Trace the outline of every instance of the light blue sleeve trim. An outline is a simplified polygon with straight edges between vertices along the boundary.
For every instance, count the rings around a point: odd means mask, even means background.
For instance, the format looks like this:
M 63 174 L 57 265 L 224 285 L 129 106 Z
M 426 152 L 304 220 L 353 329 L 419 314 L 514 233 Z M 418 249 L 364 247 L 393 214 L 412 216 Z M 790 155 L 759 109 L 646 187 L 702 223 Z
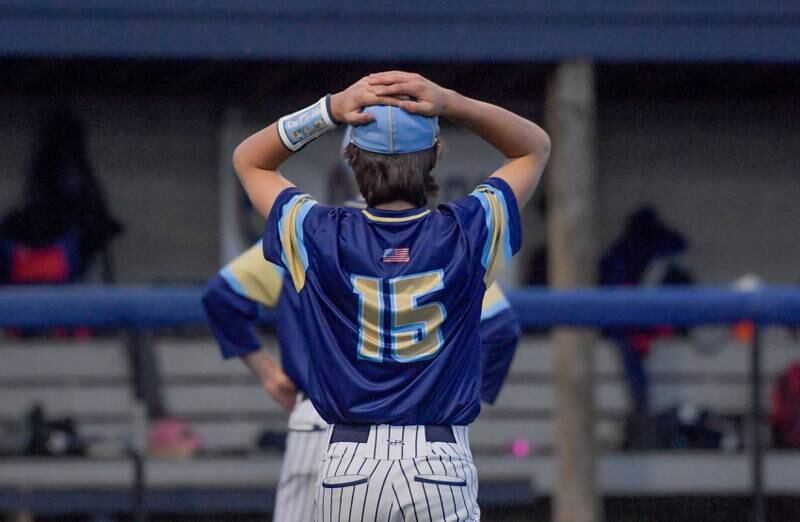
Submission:
M 480 201 L 486 215 L 487 237 L 482 256 L 482 263 L 484 268 L 488 268 L 490 258 L 492 254 L 490 251 L 491 240 L 494 235 L 494 217 L 488 199 L 488 194 L 481 191 L 480 189 L 486 189 L 493 196 L 497 198 L 503 213 L 504 222 L 501 239 L 502 243 L 501 247 L 504 257 L 505 262 L 509 262 L 513 256 L 510 237 L 510 230 L 511 224 L 509 218 L 509 214 L 507 202 L 503 192 L 488 184 L 481 184 L 470 195 L 477 198 Z
M 304 241 L 303 224 L 306 217 L 311 208 L 317 203 L 312 198 L 302 204 L 295 223 L 295 237 L 297 238 L 300 256 L 304 271 L 307 271 L 308 265 L 308 256 Z M 278 224 L 278 229 L 279 236 L 278 240 L 281 245 L 281 260 L 287 268 L 289 264 L 286 258 L 282 242 L 283 234 L 286 224 L 287 216 L 299 199 L 309 197 L 307 194 L 297 194 L 281 207 L 281 217 Z
M 509 218 L 509 213 L 506 199 L 503 191 L 494 189 L 493 193 L 498 199 L 502 207 L 504 218 L 504 228 L 502 236 L 504 254 L 506 262 L 510 262 L 513 256 L 510 237 L 510 230 L 512 225 Z
M 239 295 L 248 299 L 252 299 L 250 297 L 232 270 L 231 265 L 227 265 L 219 271 L 219 275 L 226 281 L 233 291 Z M 274 268 L 279 275 L 283 277 L 285 273 L 285 269 L 279 266 L 269 262 L 265 262 L 268 266 Z M 255 245 L 259 249 L 261 249 L 264 241 L 259 239 Z
M 304 270 L 307 271 L 309 264 L 308 255 L 304 239 L 304 222 L 311 209 L 316 203 L 314 200 L 309 200 L 304 202 L 299 210 L 295 225 L 296 236 L 298 241 L 299 251 Z
M 482 252 L 481 261 L 484 269 L 488 269 L 491 252 L 490 253 L 493 225 L 493 215 L 486 194 L 478 190 L 475 190 L 469 195 L 476 198 L 481 204 L 483 208 L 485 216 L 485 222 L 487 231 L 487 235 Z M 480 190 L 481 186 L 478 187 Z
M 220 275 L 237 294 L 248 299 L 249 297 L 241 284 L 235 276 L 232 271 L 228 266 L 219 271 Z
M 278 243 L 280 246 L 281 260 L 284 265 L 288 267 L 288 263 L 286 258 L 282 240 L 283 240 L 285 226 L 288 212 L 299 198 L 303 196 L 302 194 L 297 194 L 281 207 L 281 212 L 278 224 Z
M 503 311 L 510 308 L 510 304 L 506 298 L 502 297 L 490 306 L 484 310 L 482 310 L 480 320 L 483 321 L 490 319 L 498 314 Z

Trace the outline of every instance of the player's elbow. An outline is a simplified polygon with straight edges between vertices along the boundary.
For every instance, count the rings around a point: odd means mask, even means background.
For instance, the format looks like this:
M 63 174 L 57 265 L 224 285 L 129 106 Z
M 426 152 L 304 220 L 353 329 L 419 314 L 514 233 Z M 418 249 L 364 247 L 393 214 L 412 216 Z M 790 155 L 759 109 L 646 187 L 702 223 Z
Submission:
M 534 160 L 537 165 L 544 165 L 548 161 L 551 148 L 551 143 L 549 135 L 540 127 L 531 121 L 526 121 L 527 125 L 520 130 L 520 151 L 518 155 L 510 158 L 513 159 L 525 157 Z
M 532 150 L 531 154 L 541 161 L 546 163 L 549 158 L 551 149 L 551 141 L 548 133 L 538 126 L 534 125 L 534 127 L 531 138 L 531 144 Z
M 237 146 L 232 155 L 232 164 L 237 176 L 241 178 L 242 174 L 246 169 L 247 161 L 247 156 L 246 151 L 243 146 L 243 143 Z
M 224 301 L 221 297 L 220 287 L 225 283 L 223 279 L 218 273 L 207 283 L 203 291 L 201 302 L 207 318 L 212 321 L 222 315 L 222 310 Z
M 234 170 L 238 177 L 243 182 L 245 182 L 248 174 L 257 171 L 254 169 L 255 165 L 253 154 L 251 148 L 246 141 L 239 144 L 234 151 L 232 155 L 232 162 Z
M 203 308 L 207 318 L 214 317 L 212 316 L 216 315 L 217 305 L 215 297 L 215 291 L 209 284 L 204 289 L 201 301 Z

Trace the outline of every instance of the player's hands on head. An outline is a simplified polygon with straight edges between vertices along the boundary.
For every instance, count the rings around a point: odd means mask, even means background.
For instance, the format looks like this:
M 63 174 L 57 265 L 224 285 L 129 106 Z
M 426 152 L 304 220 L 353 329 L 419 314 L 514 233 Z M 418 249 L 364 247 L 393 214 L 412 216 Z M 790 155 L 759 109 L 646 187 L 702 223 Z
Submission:
M 372 115 L 361 112 L 364 107 L 375 105 L 397 105 L 401 101 L 398 97 L 378 95 L 373 86 L 369 84 L 367 77 L 361 79 L 346 89 L 331 96 L 331 110 L 334 118 L 340 122 L 352 125 L 360 125 L 368 123 L 374 119 Z
M 409 112 L 431 117 L 446 115 L 448 104 L 452 94 L 451 90 L 444 88 L 422 76 L 418 74 L 401 71 L 389 71 L 371 74 L 367 77 L 369 85 L 373 88 L 376 95 L 395 97 L 399 99 L 396 105 Z

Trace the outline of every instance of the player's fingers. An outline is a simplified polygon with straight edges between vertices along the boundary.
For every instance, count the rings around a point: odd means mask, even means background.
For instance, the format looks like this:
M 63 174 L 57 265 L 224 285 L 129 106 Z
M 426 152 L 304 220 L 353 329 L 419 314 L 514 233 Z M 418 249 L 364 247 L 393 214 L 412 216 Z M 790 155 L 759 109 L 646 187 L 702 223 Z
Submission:
M 387 71 L 381 71 L 374 73 L 369 74 L 366 78 L 370 79 L 372 78 L 376 78 L 387 75 L 402 75 L 409 76 L 413 74 L 406 71 L 398 70 L 391 70 Z
M 373 89 L 376 94 L 384 96 L 391 95 L 395 96 L 400 95 L 412 97 L 416 97 L 420 94 L 421 86 L 418 84 L 407 82 L 397 83 L 384 86 L 375 86 Z
M 389 72 L 377 73 L 369 76 L 367 80 L 370 85 L 390 85 L 394 83 L 406 82 L 410 81 L 413 77 L 410 73 L 406 73 L 401 71 L 391 71 Z
M 384 95 L 371 89 L 362 93 L 359 97 L 358 101 L 361 106 L 374 105 L 397 105 L 400 99 L 396 96 L 390 95 Z
M 374 116 L 368 113 L 364 112 L 357 112 L 355 111 L 350 113 L 345 114 L 345 121 L 352 125 L 361 125 L 369 123 L 374 120 Z
M 423 102 L 413 101 L 402 101 L 399 103 L 399 107 L 404 110 L 411 113 L 424 113 L 429 104 Z
M 387 71 L 380 71 L 373 73 L 371 73 L 367 76 L 370 77 L 377 76 L 383 74 L 412 74 L 408 72 L 401 70 L 389 70 Z
M 400 82 L 406 79 L 401 76 L 391 75 L 379 76 L 381 77 L 369 78 L 367 81 L 368 85 L 372 86 L 383 85 L 389 85 Z
M 380 105 L 399 106 L 399 104 L 402 100 L 401 98 L 394 96 L 374 96 L 369 100 L 368 105 Z

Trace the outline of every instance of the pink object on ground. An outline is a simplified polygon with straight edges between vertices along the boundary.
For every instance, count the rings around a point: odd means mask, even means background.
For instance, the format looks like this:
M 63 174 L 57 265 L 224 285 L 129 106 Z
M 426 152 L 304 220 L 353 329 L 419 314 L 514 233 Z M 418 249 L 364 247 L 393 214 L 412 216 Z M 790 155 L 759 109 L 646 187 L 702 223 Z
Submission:
M 523 438 L 517 438 L 512 441 L 511 446 L 511 453 L 514 457 L 519 458 L 525 458 L 531 454 L 531 444 L 527 439 Z
M 198 450 L 202 448 L 202 442 L 198 435 L 193 431 L 188 423 L 174 418 L 164 418 L 154 422 L 149 430 L 148 443 L 149 453 L 155 457 L 178 458 L 189 458 Z

